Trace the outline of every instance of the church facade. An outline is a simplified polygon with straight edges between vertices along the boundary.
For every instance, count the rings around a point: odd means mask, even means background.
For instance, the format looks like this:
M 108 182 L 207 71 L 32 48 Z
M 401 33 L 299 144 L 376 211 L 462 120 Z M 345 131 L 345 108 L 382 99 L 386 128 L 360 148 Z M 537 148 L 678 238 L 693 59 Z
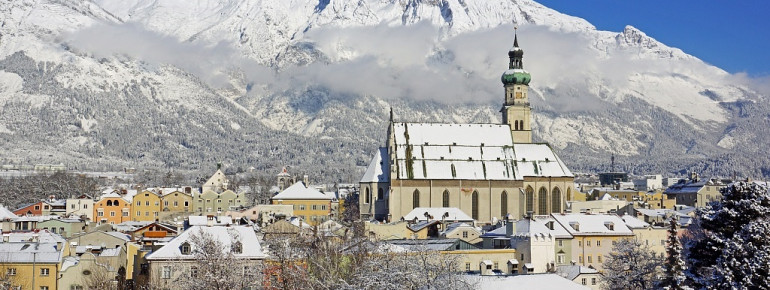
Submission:
M 391 112 L 386 144 L 377 151 L 360 182 L 359 208 L 362 220 L 398 221 L 416 207 L 457 207 L 478 222 L 491 223 L 509 216 L 519 218 L 529 212 L 537 215 L 564 212 L 567 200 L 571 200 L 575 177 L 547 143 L 532 143 L 531 112 L 528 96 L 528 85 L 532 77 L 523 67 L 523 50 L 519 47 L 516 35 L 513 46 L 509 53 L 509 67 L 501 77 L 505 95 L 502 110 L 502 124 L 474 124 L 418 123 L 395 121 Z

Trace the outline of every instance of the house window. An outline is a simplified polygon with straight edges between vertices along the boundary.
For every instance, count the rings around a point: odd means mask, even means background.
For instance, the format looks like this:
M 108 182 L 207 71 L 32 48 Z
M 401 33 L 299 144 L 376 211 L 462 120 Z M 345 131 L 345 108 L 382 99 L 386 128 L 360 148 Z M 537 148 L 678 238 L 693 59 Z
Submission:
M 466 261 L 465 266 L 466 271 L 470 271 L 471 269 L 471 265 L 468 261 L 467 263 Z
M 137 206 L 141 206 L 141 201 L 137 201 L 136 204 Z
M 156 201 L 155 204 L 155 206 L 159 206 L 160 202 L 158 201 Z
M 173 205 L 174 207 L 178 207 L 178 201 L 174 201 Z
M 579 248 L 580 247 L 584 246 L 582 245 L 582 241 L 578 241 Z
M 242 245 L 240 241 L 235 241 L 231 246 L 231 251 L 236 254 L 241 254 L 242 252 Z
M 40 275 L 43 276 L 49 276 L 50 272 L 50 269 L 48 268 L 41 268 Z
M 190 244 L 185 242 L 180 247 L 180 252 L 184 255 L 189 255 L 191 251 L 191 249 Z
M 150 216 L 149 212 L 145 212 L 145 216 Z
M 169 206 L 169 202 L 168 201 L 164 201 L 164 206 L 167 206 L 165 207 Z
M 592 263 L 592 256 L 590 255 L 587 256 L 587 261 L 588 263 Z
M 115 217 L 116 215 L 114 211 L 111 211 L 110 214 L 111 217 Z
M 163 266 L 162 268 L 162 272 L 161 274 L 163 279 L 170 279 L 171 277 L 171 266 Z
M 558 240 L 558 245 L 559 247 L 563 247 L 563 240 Z
M 463 231 L 462 236 L 464 238 L 468 238 L 468 233 L 467 231 Z
M 581 254 L 579 257 L 579 263 L 583 263 L 583 257 Z
M 17 271 L 16 268 L 8 268 L 7 271 L 7 275 L 12 276 L 16 275 Z
M 159 213 L 160 212 L 154 212 L 154 216 L 157 217 L 158 217 Z
M 583 278 L 581 279 L 582 285 L 587 285 L 587 278 Z
M 598 263 L 602 263 L 602 257 L 601 255 L 597 255 L 597 261 Z
M 190 277 L 192 278 L 196 278 L 198 275 L 198 268 L 195 266 L 191 266 L 190 273 Z
M 145 204 L 147 206 L 151 205 L 150 204 L 150 201 L 146 201 Z
M 558 254 L 557 257 L 557 263 L 560 264 L 564 264 L 565 262 L 565 254 Z
M 317 210 L 317 206 L 315 205 L 311 205 L 311 209 L 313 210 Z
M 85 203 L 83 206 L 83 209 L 87 209 L 88 207 L 87 203 L 86 205 Z
M 601 246 L 601 240 L 597 240 L 596 242 L 596 246 L 598 247 Z
M 71 204 L 71 209 L 76 209 L 76 205 L 75 204 Z
M 591 246 L 591 240 L 587 240 L 586 242 L 586 246 L 589 247 Z
M 35 211 L 40 210 L 40 206 L 39 205 L 35 205 L 37 206 L 34 206 L 34 210 L 37 210 Z
M 127 211 L 123 211 L 122 214 L 122 216 L 126 217 L 129 216 L 129 212 Z
M 596 285 L 597 281 L 597 279 L 595 278 L 591 278 L 591 283 L 592 285 Z
M 184 201 L 184 206 L 187 207 L 189 206 L 189 202 L 188 201 Z
M 42 286 L 41 285 L 40 290 L 49 290 L 49 287 L 47 286 Z

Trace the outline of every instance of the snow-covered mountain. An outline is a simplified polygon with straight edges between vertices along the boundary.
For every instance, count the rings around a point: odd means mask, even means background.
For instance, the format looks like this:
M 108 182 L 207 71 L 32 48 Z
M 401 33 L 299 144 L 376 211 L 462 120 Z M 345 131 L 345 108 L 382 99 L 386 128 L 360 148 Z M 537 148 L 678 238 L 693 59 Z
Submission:
M 419 121 L 498 122 L 503 90 L 498 77 L 505 68 L 515 25 L 518 30 L 525 66 L 533 75 L 536 138 L 551 143 L 575 171 L 603 169 L 611 152 L 636 173 L 700 171 L 716 174 L 770 175 L 770 161 L 759 148 L 768 141 L 768 100 L 729 74 L 675 48 L 668 47 L 630 25 L 621 32 L 598 31 L 587 21 L 559 13 L 532 1 L 433 0 L 285 1 L 210 0 L 192 1 L 25 0 L 0 2 L 0 142 L 2 163 L 30 163 L 59 162 L 95 170 L 120 167 L 209 168 L 219 160 L 234 167 L 274 170 L 288 164 L 320 179 L 352 181 L 383 139 L 390 106 L 399 119 Z

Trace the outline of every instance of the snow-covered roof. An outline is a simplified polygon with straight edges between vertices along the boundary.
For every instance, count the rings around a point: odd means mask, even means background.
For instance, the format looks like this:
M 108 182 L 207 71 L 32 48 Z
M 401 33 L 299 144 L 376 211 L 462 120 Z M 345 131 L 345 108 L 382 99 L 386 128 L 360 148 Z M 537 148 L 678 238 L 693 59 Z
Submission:
M 551 216 L 533 216 L 533 219 L 523 219 L 516 221 L 515 231 L 514 235 L 519 236 L 551 236 L 557 238 L 572 238 L 569 232 Z M 506 227 L 502 226 L 503 232 L 505 234 Z
M 646 228 L 650 226 L 649 224 L 633 216 L 627 214 L 622 216 L 622 218 L 628 227 L 632 229 L 637 229 Z
M 442 179 L 449 180 L 454 179 L 477 180 L 514 180 L 518 179 L 515 171 L 513 145 L 509 126 L 498 124 L 450 124 L 428 123 L 394 123 L 395 151 L 398 179 Z
M 527 143 L 525 144 L 514 144 L 514 148 L 516 160 L 516 165 L 520 176 L 555 177 L 574 177 L 571 172 L 548 144 L 543 144 Z
M 438 251 L 455 250 L 458 243 L 462 243 L 461 239 L 451 238 L 442 238 L 438 239 L 413 239 L 391 240 L 384 241 L 384 243 L 395 245 L 402 247 L 408 251 Z
M 231 244 L 235 241 L 240 241 L 242 246 L 242 253 L 232 253 L 236 258 L 245 259 L 261 259 L 265 257 L 256 234 L 252 228 L 248 226 L 234 226 L 230 227 L 218 226 L 192 226 L 162 247 L 147 256 L 146 260 L 163 260 L 174 259 L 187 260 L 196 259 L 195 255 L 191 254 L 187 255 L 181 253 L 181 245 L 186 242 L 191 246 L 191 252 L 195 251 L 195 245 L 191 240 L 191 236 L 201 233 L 205 233 L 222 244 L 222 250 L 227 252 L 231 248 Z
M 691 179 L 682 179 L 677 183 L 669 186 L 664 192 L 666 194 L 677 194 L 692 193 L 696 193 L 701 190 L 705 186 L 706 186 L 709 180 L 707 179 L 701 179 L 694 181 Z
M 36 239 L 41 243 L 61 243 L 66 242 L 64 238 L 57 234 L 52 233 L 47 230 L 41 230 L 37 232 L 15 232 L 7 233 L 3 234 L 4 237 L 7 236 L 10 243 L 17 243 L 32 242 Z
M 387 151 L 387 147 L 380 147 L 375 154 L 370 163 L 360 182 L 362 183 L 379 182 L 389 182 L 389 160 Z
M 208 225 L 209 221 L 209 216 L 188 216 L 188 224 L 191 226 L 204 226 Z M 211 217 L 211 225 L 215 225 L 219 226 L 224 225 L 229 225 L 233 224 L 232 218 L 228 216 L 218 216 L 214 217 Z
M 589 287 L 577 284 L 572 281 L 555 274 L 533 274 L 529 275 L 466 275 L 460 276 L 477 289 L 512 289 L 513 286 L 517 289 L 561 290 L 584 289 L 590 289 Z
M 17 215 L 12 212 L 4 206 L 0 205 L 0 220 L 10 219 L 14 219 L 18 217 Z
M 460 222 L 465 221 L 473 221 L 473 219 L 461 210 L 457 208 L 452 207 L 444 208 L 443 207 L 439 208 L 417 207 L 404 216 L 404 220 L 411 221 L 417 218 L 418 221 L 431 220 L 435 220 L 456 221 Z M 426 217 L 426 212 L 427 214 L 430 217 Z M 448 217 L 444 217 L 445 214 Z
M 632 231 L 628 228 L 623 220 L 619 216 L 610 214 L 551 214 L 572 236 L 579 235 L 633 235 Z
M 8 243 L 0 243 L 0 260 L 4 263 L 59 263 L 62 258 L 62 254 L 61 249 L 57 249 L 57 243 L 42 242 L 40 243 L 16 242 L 10 242 Z
M 302 182 L 297 182 L 284 190 L 272 198 L 274 200 L 331 200 L 332 198 L 328 196 L 313 188 L 309 188 L 305 186 Z
M 469 223 L 462 222 L 458 222 L 456 223 L 452 223 L 446 226 L 445 230 L 440 233 L 440 235 L 444 236 L 445 235 L 459 229 L 466 230 L 470 229 L 471 230 L 478 231 L 476 232 L 481 233 L 481 229 L 477 227 L 475 227 Z
M 395 158 L 397 179 L 435 179 L 452 180 L 456 179 L 473 180 L 521 180 L 524 176 L 543 177 L 573 177 L 572 173 L 547 144 L 513 144 L 509 125 L 501 124 L 453 124 L 431 123 L 393 123 L 393 130 L 395 152 L 391 152 Z M 387 171 L 389 159 L 385 148 L 380 148 L 361 182 L 374 182 L 378 170 Z M 387 178 L 387 172 L 381 177 Z
M 598 270 L 588 267 L 577 265 L 563 265 L 557 267 L 557 274 L 569 280 L 573 280 L 582 274 L 599 274 Z

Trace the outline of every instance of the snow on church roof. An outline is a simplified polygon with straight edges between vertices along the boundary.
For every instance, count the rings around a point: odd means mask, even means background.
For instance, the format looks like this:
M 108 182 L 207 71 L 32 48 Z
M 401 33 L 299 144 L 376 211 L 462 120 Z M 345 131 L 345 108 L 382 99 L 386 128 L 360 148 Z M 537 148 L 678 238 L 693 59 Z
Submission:
M 513 162 L 515 158 L 509 125 L 493 124 L 451 124 L 429 123 L 393 123 L 393 132 L 395 139 L 395 156 L 398 169 L 398 179 L 456 179 L 479 180 L 518 180 Z
M 322 193 L 314 188 L 309 188 L 305 186 L 302 182 L 297 182 L 272 198 L 274 200 L 306 200 L 310 199 L 323 200 L 331 200 L 332 197 Z
M 510 126 L 505 124 L 452 124 L 430 123 L 393 123 L 393 130 L 398 179 L 454 179 L 477 180 L 521 180 L 524 176 L 543 177 L 573 177 L 572 173 L 547 144 L 514 144 L 510 132 Z M 373 173 L 365 176 L 368 180 L 373 180 Z M 387 156 L 387 152 L 380 151 L 379 154 Z M 374 169 L 370 163 L 370 169 Z M 388 158 L 383 158 L 387 162 Z
M 548 144 L 515 144 L 513 145 L 516 156 L 516 163 L 520 176 L 539 176 L 562 177 L 573 177 L 572 173 L 556 154 Z
M 371 161 L 367 169 L 360 182 L 362 183 L 377 182 L 389 182 L 389 160 L 388 156 L 387 147 L 380 147 Z

